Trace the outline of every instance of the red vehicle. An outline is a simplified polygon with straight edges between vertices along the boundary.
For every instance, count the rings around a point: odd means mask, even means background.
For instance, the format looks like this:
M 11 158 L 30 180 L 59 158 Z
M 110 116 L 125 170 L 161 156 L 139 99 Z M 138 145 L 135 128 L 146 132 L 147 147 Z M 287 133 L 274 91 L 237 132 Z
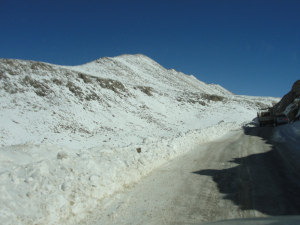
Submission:
M 285 124 L 289 123 L 289 118 L 284 114 L 277 114 L 276 117 L 276 123 L 277 125 L 281 124 Z

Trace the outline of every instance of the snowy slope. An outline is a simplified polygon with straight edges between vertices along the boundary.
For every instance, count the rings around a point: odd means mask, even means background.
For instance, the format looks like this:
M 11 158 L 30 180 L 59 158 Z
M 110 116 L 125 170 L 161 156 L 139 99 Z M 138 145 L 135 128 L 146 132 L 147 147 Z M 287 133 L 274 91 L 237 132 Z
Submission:
M 216 138 L 232 129 L 238 129 L 242 123 L 252 120 L 256 115 L 256 109 L 271 106 L 280 100 L 276 98 L 237 96 L 218 85 L 210 85 L 175 70 L 168 70 L 144 55 L 123 55 L 115 58 L 103 58 L 80 66 L 70 67 L 31 61 L 0 59 L 0 96 L 1 100 L 0 111 L 0 186 L 1 190 L 0 203 L 0 224 L 56 224 L 60 223 L 71 224 L 78 222 L 95 207 L 101 204 L 102 199 L 124 189 L 167 161 L 203 142 Z
M 287 144 L 292 146 L 292 148 L 298 151 L 298 154 L 300 154 L 300 121 L 299 121 L 285 125 L 276 127 L 276 128 L 273 135 L 273 139 L 276 141 Z
M 150 87 L 155 87 L 156 91 L 162 92 L 175 91 L 187 89 L 187 90 L 213 94 L 231 94 L 229 91 L 219 86 L 219 88 L 212 87 L 198 80 L 193 75 L 189 76 L 175 70 L 174 69 L 168 70 L 146 56 L 139 54 L 135 55 L 124 55 L 113 58 L 105 57 L 84 65 L 71 68 L 69 68 L 83 73 L 87 72 L 91 75 L 114 79 L 118 80 L 127 86 L 144 86 L 145 84 Z

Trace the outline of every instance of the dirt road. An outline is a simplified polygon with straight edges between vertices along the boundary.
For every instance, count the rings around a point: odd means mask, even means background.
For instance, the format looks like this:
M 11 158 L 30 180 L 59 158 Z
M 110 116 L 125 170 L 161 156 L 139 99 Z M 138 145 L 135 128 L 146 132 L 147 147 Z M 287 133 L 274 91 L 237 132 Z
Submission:
M 123 193 L 116 194 L 111 200 L 107 201 L 105 209 L 100 209 L 85 223 L 90 224 L 191 224 L 224 219 L 289 215 L 295 215 L 300 214 L 300 168 L 296 153 L 282 145 L 271 141 L 272 127 L 259 128 L 255 127 L 248 127 L 243 130 L 231 132 L 227 135 L 215 141 L 201 145 L 196 149 L 172 161 L 154 172 L 140 182 Z

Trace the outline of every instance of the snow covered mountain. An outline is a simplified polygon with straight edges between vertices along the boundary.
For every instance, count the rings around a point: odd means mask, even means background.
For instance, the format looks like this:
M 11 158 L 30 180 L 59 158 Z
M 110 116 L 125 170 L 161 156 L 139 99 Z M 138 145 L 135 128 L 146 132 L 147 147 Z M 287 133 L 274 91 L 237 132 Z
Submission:
M 200 124 L 208 125 L 203 118 L 217 114 L 215 107 L 219 108 L 221 104 L 233 111 L 227 102 L 233 102 L 239 105 L 243 105 L 243 110 L 255 109 L 265 102 L 265 98 L 246 98 L 239 96 L 235 96 L 230 92 L 218 85 L 209 85 L 198 80 L 193 76 L 189 76 L 174 70 L 167 70 L 149 58 L 143 55 L 124 55 L 114 58 L 103 58 L 81 66 L 69 67 L 53 65 L 39 62 L 4 59 L 0 60 L 1 92 L 1 146 L 24 143 L 30 141 L 41 143 L 47 142 L 79 148 L 97 146 L 105 141 L 112 143 L 114 138 L 120 139 L 123 135 L 134 130 L 139 132 L 138 136 L 142 138 L 147 137 L 150 130 L 154 130 L 162 135 L 197 128 Z M 277 100 L 271 99 L 267 104 Z M 199 120 L 199 124 L 194 122 Z
M 0 178 L 1 191 L 0 202 L 0 223 L 11 224 L 21 223 L 26 224 L 38 223 L 42 224 L 75 223 L 86 217 L 91 209 L 101 206 L 101 200 L 137 181 L 154 169 L 176 156 L 204 142 L 220 136 L 231 129 L 237 129 L 244 123 L 253 119 L 258 108 L 270 107 L 281 99 L 260 97 L 238 96 L 218 85 L 201 82 L 191 75 L 186 75 L 173 69 L 168 70 L 146 56 L 140 55 L 124 55 L 112 58 L 107 57 L 79 66 L 62 66 L 39 62 L 8 59 L 0 59 Z

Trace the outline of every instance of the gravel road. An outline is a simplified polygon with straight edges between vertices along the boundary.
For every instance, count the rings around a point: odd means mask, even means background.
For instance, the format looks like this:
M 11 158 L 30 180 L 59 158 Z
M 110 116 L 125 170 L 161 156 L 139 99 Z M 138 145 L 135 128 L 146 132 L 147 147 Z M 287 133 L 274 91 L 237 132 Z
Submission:
M 98 210 L 84 223 L 92 224 L 192 224 L 211 221 L 237 218 L 260 217 L 288 215 L 300 215 L 300 166 L 298 162 L 299 154 L 281 144 L 272 142 L 271 137 L 274 127 L 247 127 L 242 130 L 230 132 L 225 136 L 215 141 L 203 144 L 192 151 L 175 159 L 152 173 L 136 185 L 129 188 L 124 192 L 116 194 L 111 199 L 104 202 L 105 207 Z

